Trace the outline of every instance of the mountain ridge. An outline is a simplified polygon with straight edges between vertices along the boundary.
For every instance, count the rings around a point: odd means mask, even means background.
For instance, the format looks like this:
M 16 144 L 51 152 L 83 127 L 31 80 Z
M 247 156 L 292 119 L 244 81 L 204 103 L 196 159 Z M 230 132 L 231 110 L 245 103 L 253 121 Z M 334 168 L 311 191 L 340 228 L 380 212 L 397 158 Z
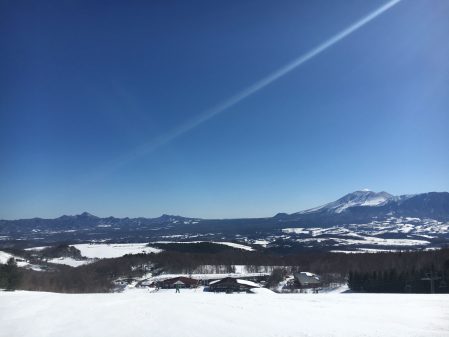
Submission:
M 291 213 L 280 212 L 271 217 L 262 217 L 265 218 L 274 218 L 286 216 L 315 213 L 324 210 L 328 211 L 334 209 L 336 213 L 341 213 L 353 207 L 371 207 L 382 206 L 391 202 L 402 203 L 407 200 L 417 196 L 432 195 L 445 195 L 449 201 L 449 192 L 429 192 L 414 194 L 408 194 L 396 196 L 384 191 L 378 192 L 364 189 L 351 192 L 336 200 L 313 208 Z M 216 218 L 186 217 L 181 215 L 163 214 L 157 217 L 145 217 L 141 216 L 135 217 L 114 217 L 116 216 L 100 217 L 85 211 L 79 214 L 69 215 L 65 214 L 55 218 L 44 218 L 40 217 L 13 219 L 0 219 L 0 223 L 3 222 L 32 220 L 49 220 L 66 219 L 83 218 L 100 219 L 135 220 L 139 219 L 150 220 L 186 219 L 195 220 L 218 220 L 255 219 L 259 217 L 231 218 Z M 359 199 L 354 201 L 357 197 Z
M 394 238 L 415 244 L 417 242 L 429 242 L 440 245 L 449 243 L 449 192 L 430 192 L 413 195 L 393 196 L 387 192 L 355 191 L 335 201 L 316 208 L 290 214 L 279 213 L 271 217 L 259 218 L 212 219 L 194 218 L 165 214 L 155 218 L 119 218 L 111 217 L 101 218 L 86 212 L 76 215 L 66 215 L 52 219 L 43 219 L 39 218 L 12 220 L 0 220 L 0 246 L 21 244 L 37 244 L 63 242 L 85 242 L 100 241 L 139 242 L 165 240 L 231 240 L 280 241 L 279 246 L 296 247 L 301 243 L 302 247 L 320 247 L 324 244 L 341 246 L 349 242 L 353 244 L 367 235 L 375 237 L 367 238 L 367 242 L 388 242 Z

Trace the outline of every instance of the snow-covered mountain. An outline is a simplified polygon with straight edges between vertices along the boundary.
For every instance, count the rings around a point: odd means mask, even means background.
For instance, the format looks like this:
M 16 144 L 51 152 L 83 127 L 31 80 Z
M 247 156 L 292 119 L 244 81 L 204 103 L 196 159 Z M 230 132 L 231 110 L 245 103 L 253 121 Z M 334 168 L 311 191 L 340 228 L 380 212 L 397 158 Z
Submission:
M 54 219 L 44 219 L 0 220 L 0 247 L 13 247 L 19 245 L 35 245 L 40 246 L 62 242 L 76 243 L 97 241 L 126 242 L 198 240 L 207 241 L 235 241 L 241 243 L 263 244 L 268 247 L 308 249 L 337 248 L 358 246 L 367 248 L 388 246 L 411 247 L 436 247 L 449 243 L 449 192 L 434 192 L 412 195 L 394 196 L 386 192 L 376 192 L 365 190 L 359 190 L 348 194 L 337 200 L 315 208 L 290 214 L 280 213 L 273 217 L 234 219 L 205 219 L 166 215 L 155 218 L 117 218 L 111 217 L 101 218 L 85 212 L 79 215 L 69 216 L 65 215 Z
M 360 190 L 348 194 L 337 200 L 315 208 L 310 209 L 296 213 L 297 214 L 305 214 L 326 212 L 329 213 L 340 213 L 351 207 L 360 206 L 379 206 L 384 205 L 391 200 L 396 198 L 392 195 L 383 191 L 378 193 L 368 190 Z

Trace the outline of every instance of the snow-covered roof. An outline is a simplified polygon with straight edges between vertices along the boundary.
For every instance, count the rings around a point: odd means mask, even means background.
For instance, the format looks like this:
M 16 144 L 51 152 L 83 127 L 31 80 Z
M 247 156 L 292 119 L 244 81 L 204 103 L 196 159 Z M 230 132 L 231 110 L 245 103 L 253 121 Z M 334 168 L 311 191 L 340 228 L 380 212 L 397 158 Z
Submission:
M 254 287 L 260 287 L 260 285 L 254 282 L 246 280 L 238 279 L 236 281 L 237 283 L 246 285 Z
M 216 283 L 222 280 L 215 280 L 210 282 L 209 281 L 209 285 L 215 284 Z
M 213 281 L 208 284 L 211 285 L 217 284 L 221 282 L 228 282 L 240 284 L 245 285 L 251 287 L 261 287 L 260 285 L 254 282 L 246 280 L 233 278 L 231 277 L 226 277 L 226 278 L 218 280 Z
M 198 284 L 198 280 L 193 279 L 191 278 L 180 276 L 178 277 L 172 278 L 162 281 L 163 284 L 172 284 L 174 285 L 179 284 L 177 285 L 183 284 L 194 285 Z
M 320 279 L 319 276 L 313 273 L 309 272 L 302 272 L 295 274 L 295 278 L 302 284 L 316 284 L 320 283 Z

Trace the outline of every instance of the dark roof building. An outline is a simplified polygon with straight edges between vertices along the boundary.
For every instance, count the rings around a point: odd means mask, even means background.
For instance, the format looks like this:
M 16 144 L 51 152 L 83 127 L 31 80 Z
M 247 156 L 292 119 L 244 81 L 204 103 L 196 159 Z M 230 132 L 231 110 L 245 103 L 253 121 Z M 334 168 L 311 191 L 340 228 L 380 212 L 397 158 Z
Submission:
M 257 283 L 251 281 L 238 279 L 230 277 L 225 278 L 220 280 L 210 282 L 207 290 L 214 292 L 224 292 L 228 293 L 237 292 L 249 292 L 253 288 L 261 288 Z
M 158 283 L 158 287 L 165 289 L 173 289 L 177 287 L 182 288 L 195 288 L 199 285 L 199 281 L 195 279 L 179 276 L 181 277 L 178 277 L 167 279 Z
M 312 288 L 321 287 L 322 284 L 319 276 L 315 274 L 308 272 L 300 272 L 295 274 L 294 273 L 295 281 L 295 282 L 299 288 Z

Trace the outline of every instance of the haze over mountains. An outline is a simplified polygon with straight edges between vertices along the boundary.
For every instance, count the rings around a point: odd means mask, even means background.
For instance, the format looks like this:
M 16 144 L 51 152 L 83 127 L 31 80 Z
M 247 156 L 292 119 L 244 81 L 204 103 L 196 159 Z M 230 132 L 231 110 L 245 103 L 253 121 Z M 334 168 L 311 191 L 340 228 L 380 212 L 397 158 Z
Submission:
M 374 192 L 367 189 L 350 193 L 337 200 L 318 207 L 290 214 L 280 213 L 267 218 L 227 219 L 210 219 L 190 218 L 165 214 L 156 218 L 119 218 L 111 217 L 101 218 L 86 212 L 72 216 L 64 215 L 54 219 L 40 219 L 0 220 L 0 244 L 7 245 L 19 242 L 26 244 L 65 242 L 82 242 L 96 240 L 138 242 L 161 240 L 233 240 L 247 243 L 260 244 L 265 247 L 327 248 L 370 247 L 382 248 L 389 247 L 431 247 L 449 243 L 449 192 L 434 192 L 412 195 L 394 196 L 386 192 Z

